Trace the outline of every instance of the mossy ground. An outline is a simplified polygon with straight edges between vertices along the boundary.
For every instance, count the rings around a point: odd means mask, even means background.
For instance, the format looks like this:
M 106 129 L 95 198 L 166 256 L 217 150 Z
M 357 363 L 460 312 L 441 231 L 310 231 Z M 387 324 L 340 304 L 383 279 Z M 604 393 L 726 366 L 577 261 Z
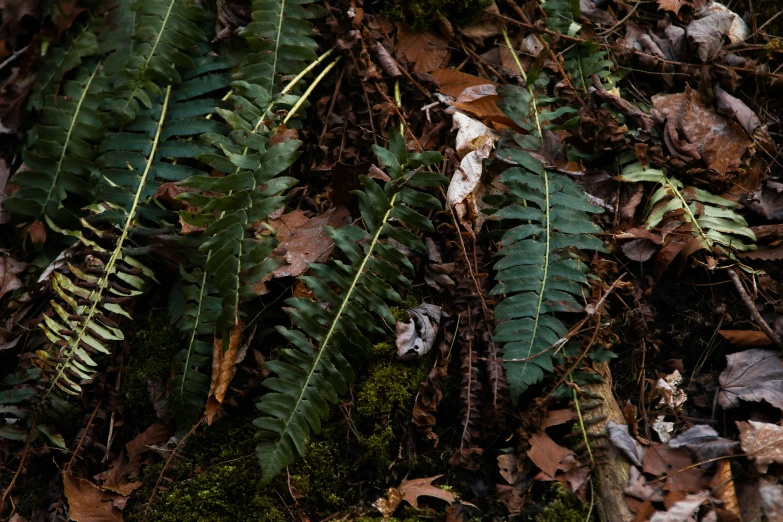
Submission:
M 493 0 L 384 0 L 383 14 L 393 21 L 402 20 L 415 29 L 427 29 L 436 24 L 442 18 L 446 19 L 453 24 L 463 25 L 468 24 L 480 18 L 480 13 L 491 4 Z

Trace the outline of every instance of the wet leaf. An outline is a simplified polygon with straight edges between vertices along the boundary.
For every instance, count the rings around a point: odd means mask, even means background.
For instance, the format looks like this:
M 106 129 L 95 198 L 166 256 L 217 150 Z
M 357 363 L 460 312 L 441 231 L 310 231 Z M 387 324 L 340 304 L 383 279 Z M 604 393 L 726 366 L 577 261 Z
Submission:
M 431 483 L 444 475 L 437 475 L 432 477 L 415 479 L 411 480 L 403 479 L 399 487 L 397 488 L 402 496 L 402 499 L 409 503 L 414 509 L 418 509 L 418 499 L 422 496 L 434 497 L 445 501 L 449 503 L 453 503 L 457 499 L 452 493 L 433 485 Z
M 725 408 L 731 408 L 739 406 L 741 400 L 752 402 L 765 401 L 779 409 L 783 410 L 783 369 L 781 365 L 783 361 L 777 352 L 758 349 L 750 349 L 745 351 L 727 355 L 727 368 L 720 375 L 719 379 L 721 390 L 718 395 L 718 402 Z

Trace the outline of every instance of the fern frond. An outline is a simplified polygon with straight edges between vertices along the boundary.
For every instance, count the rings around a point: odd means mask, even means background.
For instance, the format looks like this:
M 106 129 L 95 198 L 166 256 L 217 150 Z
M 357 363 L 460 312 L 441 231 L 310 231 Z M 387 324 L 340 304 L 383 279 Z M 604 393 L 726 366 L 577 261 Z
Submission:
M 529 386 L 541 381 L 545 372 L 552 372 L 554 352 L 549 350 L 568 330 L 554 313 L 581 311 L 583 306 L 576 300 L 582 295 L 587 279 L 582 265 L 576 256 L 577 250 L 603 250 L 603 242 L 591 235 L 601 231 L 590 219 L 590 213 L 600 213 L 601 209 L 587 202 L 582 189 L 565 175 L 547 170 L 542 163 L 525 151 L 507 150 L 501 155 L 517 165 L 503 172 L 501 179 L 509 189 L 510 196 L 494 216 L 503 223 L 514 225 L 503 234 L 500 260 L 496 265 L 498 283 L 490 293 L 507 296 L 495 307 L 495 318 L 498 323 L 494 339 L 503 345 L 502 351 L 512 398 L 515 402 Z
M 577 88 L 586 91 L 592 83 L 592 76 L 595 75 L 603 80 L 611 75 L 610 67 L 614 64 L 607 59 L 608 53 L 602 50 L 598 44 L 594 42 L 585 42 L 574 46 L 563 54 L 564 61 L 563 68 L 572 78 L 573 85 Z
M 195 68 L 194 58 L 202 54 L 197 44 L 208 40 L 198 23 L 206 16 L 204 10 L 193 3 L 182 0 L 134 0 L 129 9 L 136 14 L 133 34 L 134 46 L 122 68 L 117 72 L 114 84 L 114 96 L 105 106 L 111 113 L 114 126 L 124 126 L 134 120 L 139 111 L 139 103 L 149 109 L 152 105 L 152 96 L 159 96 L 166 85 L 176 85 L 182 81 L 179 71 Z
M 79 67 L 72 79 L 63 82 L 59 93 L 47 95 L 40 114 L 41 123 L 35 126 L 31 132 L 33 147 L 23 152 L 23 159 L 30 170 L 19 172 L 12 181 L 21 188 L 4 202 L 4 208 L 13 213 L 38 218 L 45 214 L 54 222 L 74 224 L 74 219 L 62 202 L 70 195 L 77 197 L 84 203 L 89 202 L 92 197 L 94 190 L 88 179 L 94 170 L 93 162 L 96 154 L 96 146 L 104 137 L 105 131 L 98 118 L 98 108 L 108 89 L 107 81 L 98 62 L 89 69 Z M 79 208 L 83 205 L 72 205 L 71 208 Z
M 301 298 L 288 299 L 290 318 L 301 330 L 277 329 L 293 346 L 282 351 L 282 360 L 268 362 L 267 367 L 277 376 L 264 380 L 263 385 L 270 390 L 257 405 L 263 416 L 253 422 L 260 430 L 258 436 L 265 440 L 255 448 L 262 468 L 262 482 L 268 482 L 294 461 L 296 453 L 303 456 L 311 432 L 320 433 L 321 421 L 327 417 L 330 403 L 335 404 L 353 378 L 353 371 L 347 359 L 349 353 L 366 351 L 371 345 L 365 335 L 379 335 L 385 332 L 374 317 L 379 317 L 390 329 L 394 321 L 387 303 L 401 300 L 396 288 L 406 288 L 411 284 L 405 275 L 414 272 L 410 261 L 386 239 L 393 239 L 413 250 L 424 251 L 424 246 L 411 229 L 432 230 L 432 223 L 412 207 L 440 208 L 439 200 L 414 188 L 448 183 L 444 176 L 414 169 L 440 161 L 438 153 L 407 154 L 402 136 L 393 131 L 390 136 L 391 152 L 376 146 L 375 151 L 392 179 L 383 188 L 370 178 L 362 177 L 363 190 L 356 192 L 365 229 L 352 225 L 327 232 L 347 261 L 334 260 L 326 264 L 310 265 L 312 275 L 302 277 L 319 302 Z
M 322 16 L 325 12 L 323 8 L 314 4 L 316 0 L 252 0 L 252 22 L 246 26 L 240 34 L 246 38 L 252 53 L 247 56 L 237 78 L 260 86 L 271 94 L 280 82 L 280 76 L 293 75 L 304 69 L 307 63 L 316 59 L 317 44 L 313 38 L 315 33 L 308 20 Z
M 175 376 L 172 381 L 169 401 L 176 416 L 178 427 L 187 428 L 193 425 L 203 411 L 210 386 L 210 374 L 213 348 L 211 340 L 215 330 L 215 323 L 221 310 L 221 300 L 216 296 L 217 290 L 209 274 L 201 268 L 197 267 L 189 273 L 181 269 L 182 285 L 182 295 L 184 299 L 184 311 L 182 316 L 177 322 L 177 327 L 187 335 L 187 346 L 175 355 L 173 362 Z M 210 342 L 202 339 L 209 338 Z
M 579 0 L 541 0 L 541 6 L 546 15 L 545 22 L 548 28 L 553 31 L 557 31 L 570 36 L 575 36 L 582 27 L 577 21 L 580 15 L 580 4 Z
M 756 245 L 747 241 L 755 242 L 756 238 L 745 219 L 733 210 L 738 204 L 695 187 L 685 187 L 681 181 L 673 177 L 669 177 L 661 170 L 649 168 L 645 169 L 640 163 L 633 163 L 625 167 L 617 180 L 628 182 L 654 182 L 660 186 L 652 195 L 645 211 L 645 220 L 644 227 L 650 230 L 658 226 L 666 218 L 668 213 L 676 213 L 678 218 L 692 224 L 691 233 L 697 242 L 687 249 L 692 252 L 704 249 L 730 255 L 731 250 L 742 251 L 755 250 Z
M 45 59 L 41 65 L 29 98 L 28 107 L 36 111 L 43 107 L 45 94 L 55 94 L 59 84 L 68 72 L 80 66 L 85 58 L 95 55 L 99 51 L 98 38 L 94 30 L 95 21 L 91 21 L 80 28 L 76 35 L 65 35 L 65 45 L 50 48 Z
M 220 178 L 203 175 L 191 177 L 181 184 L 202 191 L 182 194 L 180 198 L 200 209 L 199 213 L 180 212 L 181 219 L 193 226 L 206 226 L 204 243 L 199 247 L 207 256 L 204 268 L 207 272 L 215 274 L 215 282 L 222 299 L 222 310 L 216 324 L 216 336 L 223 337 L 238 320 L 240 300 L 255 296 L 251 287 L 276 267 L 268 257 L 277 245 L 274 238 L 257 239 L 246 236 L 246 230 L 252 223 L 265 218 L 284 204 L 285 198 L 280 194 L 297 183 L 293 177 L 277 176 L 291 166 L 298 156 L 301 142 L 293 139 L 267 148 L 267 136 L 270 132 L 266 125 L 266 114 L 270 105 L 268 93 L 260 87 L 242 81 L 233 83 L 236 93 L 231 99 L 234 111 L 218 109 L 218 114 L 234 129 L 227 135 L 213 133 L 204 135 L 203 140 L 215 144 L 221 152 L 200 154 L 197 159 L 228 175 Z
M 155 277 L 151 270 L 125 253 L 124 249 L 134 222 L 138 217 L 146 187 L 158 150 L 171 92 L 169 87 L 159 111 L 159 117 L 154 136 L 150 136 L 145 164 L 142 172 L 130 171 L 136 176 L 132 200 L 129 205 L 103 203 L 94 205 L 93 210 L 99 215 L 109 213 L 108 221 L 114 223 L 118 235 L 99 230 L 87 219 L 82 219 L 83 227 L 95 232 L 99 238 L 116 238 L 111 249 L 103 248 L 95 241 L 89 239 L 80 231 L 72 232 L 88 250 L 89 259 L 95 259 L 79 268 L 69 263 L 71 278 L 59 272 L 53 273 L 53 287 L 64 306 L 54 299 L 51 303 L 53 315 L 45 314 L 41 327 L 54 348 L 52 352 L 38 351 L 39 363 L 43 376 L 41 383 L 44 387 L 38 407 L 44 407 L 57 390 L 68 395 L 81 395 L 81 382 L 89 380 L 96 370 L 97 364 L 93 357 L 111 353 L 110 344 L 124 338 L 123 332 L 109 314 L 131 317 L 121 304 L 129 298 L 141 294 L 147 281 Z

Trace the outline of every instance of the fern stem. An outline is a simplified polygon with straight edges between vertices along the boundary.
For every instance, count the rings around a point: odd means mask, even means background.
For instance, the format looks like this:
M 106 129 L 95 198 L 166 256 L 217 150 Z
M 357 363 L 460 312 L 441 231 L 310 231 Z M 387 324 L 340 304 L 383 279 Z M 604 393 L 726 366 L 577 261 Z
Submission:
M 76 121 L 80 114 L 82 106 L 88 94 L 91 85 L 101 66 L 101 62 L 98 63 L 90 76 L 83 90 L 72 117 L 63 145 L 60 157 L 57 164 L 57 169 L 54 175 L 41 212 L 45 212 L 55 187 L 61 171 L 64 160 L 66 156 Z
M 530 358 L 536 338 L 541 315 L 541 311 L 548 275 L 548 270 L 550 263 L 551 237 L 550 206 L 549 179 L 547 170 L 543 169 L 543 174 L 545 201 L 545 219 L 546 223 L 545 230 L 545 253 L 543 265 L 543 274 L 536 312 L 529 349 L 527 357 Z M 529 364 L 526 360 L 525 365 Z
M 339 56 L 329 64 L 315 79 L 289 112 L 283 122 L 284 126 L 287 122 L 296 112 L 307 99 L 314 89 L 332 68 L 334 68 L 341 59 L 341 57 Z
M 179 393 L 180 398 L 184 397 L 185 393 L 184 389 L 186 381 L 185 374 L 190 371 L 190 360 L 196 336 L 198 331 L 207 285 L 208 272 L 204 269 L 202 278 L 197 310 L 193 325 L 193 330 L 191 333 L 188 345 L 187 355 L 184 362 L 184 370 L 182 378 L 182 382 L 180 386 Z
M 706 235 L 704 231 L 698 223 L 696 216 L 692 212 L 687 201 L 678 189 L 675 184 L 670 181 L 667 177 L 662 178 L 672 190 L 674 194 L 680 201 L 691 222 L 708 246 L 712 249 L 713 243 Z
M 326 52 L 300 72 L 294 79 L 292 79 L 280 93 L 280 95 L 286 94 L 295 87 L 298 82 L 308 73 L 316 67 L 327 58 L 334 52 L 334 47 Z
M 519 71 L 527 89 L 531 96 L 531 103 L 539 136 L 539 139 L 543 139 L 542 131 L 537 108 L 537 103 L 533 88 L 529 83 L 525 72 L 513 46 L 512 45 L 505 28 L 502 28 L 502 33 L 506 44 Z
M 595 465 L 594 459 L 590 445 L 588 436 L 580 406 L 579 399 L 577 394 L 576 389 L 572 388 L 573 395 L 574 399 L 575 408 L 579 422 L 579 426 L 583 436 L 585 444 L 591 463 Z M 569 373 L 568 381 L 573 382 L 571 377 Z
M 105 276 L 100 279 L 98 288 L 93 291 L 90 296 L 92 304 L 80 327 L 78 332 L 70 346 L 78 347 L 86 333 L 101 300 L 101 296 L 109 284 L 109 276 L 113 273 L 116 263 L 121 256 L 123 244 L 127 237 L 137 210 L 147 177 L 153 164 L 167 110 L 171 92 L 170 84 L 167 89 L 155 135 L 143 175 L 142 175 L 122 232 L 110 257 L 105 266 L 104 271 Z M 39 404 L 40 406 L 59 382 L 75 353 L 73 347 L 65 359 L 65 361 L 59 365 L 59 369 L 56 374 Z

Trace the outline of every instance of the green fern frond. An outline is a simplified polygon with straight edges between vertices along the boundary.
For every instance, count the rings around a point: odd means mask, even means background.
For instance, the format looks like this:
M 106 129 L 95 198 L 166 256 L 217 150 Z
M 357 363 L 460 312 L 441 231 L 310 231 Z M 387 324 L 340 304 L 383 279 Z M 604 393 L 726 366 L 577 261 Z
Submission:
M 207 41 L 207 37 L 198 24 L 207 15 L 202 8 L 185 0 L 135 0 L 129 8 L 136 14 L 133 35 L 134 45 L 121 69 L 117 71 L 113 86 L 113 98 L 104 105 L 110 111 L 114 126 L 124 126 L 134 120 L 139 111 L 139 103 L 149 109 L 152 105 L 152 97 L 160 95 L 165 86 L 179 84 L 182 80 L 179 70 L 189 70 L 195 67 L 194 58 L 202 54 L 197 44 Z
M 574 46 L 563 54 L 564 62 L 563 68 L 571 76 L 574 87 L 586 91 L 592 84 L 592 76 L 595 75 L 601 79 L 605 79 L 609 77 L 611 73 L 610 69 L 614 63 L 607 59 L 608 53 L 602 50 L 598 44 L 594 42 L 585 42 Z M 611 86 L 606 87 L 611 89 Z
M 176 324 L 179 329 L 187 335 L 187 346 L 175 355 L 173 362 L 175 376 L 172 381 L 169 402 L 176 417 L 179 428 L 188 428 L 194 424 L 203 410 L 209 390 L 213 346 L 212 337 L 215 331 L 215 324 L 221 310 L 221 300 L 216 296 L 217 290 L 209 274 L 201 268 L 197 267 L 189 273 L 180 268 L 182 280 L 181 289 L 184 302 L 184 310 Z
M 308 62 L 315 60 L 317 44 L 313 38 L 315 33 L 308 20 L 322 16 L 325 12 L 323 8 L 314 4 L 314 0 L 252 0 L 252 22 L 246 26 L 240 34 L 246 38 L 251 52 L 246 58 L 237 78 L 260 86 L 271 94 L 280 82 L 280 76 L 293 75 L 304 69 Z
M 45 94 L 55 94 L 60 83 L 68 72 L 82 65 L 84 59 L 96 54 L 99 49 L 98 38 L 95 32 L 95 22 L 91 21 L 80 28 L 75 35 L 66 34 L 65 45 L 48 48 L 47 56 L 41 65 L 29 98 L 28 107 L 38 112 L 43 106 Z
M 375 151 L 392 179 L 382 187 L 369 177 L 362 177 L 363 190 L 356 192 L 365 229 L 352 225 L 336 230 L 326 230 L 347 262 L 334 260 L 326 264 L 310 265 L 312 275 L 302 277 L 319 302 L 301 298 L 288 299 L 289 316 L 301 330 L 277 329 L 292 345 L 282 351 L 282 360 L 268 362 L 266 367 L 277 375 L 262 382 L 271 392 L 263 395 L 257 406 L 264 415 L 253 422 L 260 430 L 258 436 L 265 440 L 255 448 L 262 468 L 262 482 L 268 482 L 294 461 L 296 453 L 303 456 L 311 432 L 320 433 L 321 421 L 327 417 L 330 403 L 335 405 L 353 379 L 353 371 L 347 359 L 349 353 L 367 351 L 371 345 L 365 335 L 382 335 L 385 331 L 375 318 L 379 317 L 390 329 L 395 321 L 386 302 L 401 302 L 396 288 L 406 288 L 411 284 L 405 274 L 413 274 L 413 267 L 408 259 L 387 240 L 392 239 L 415 251 L 427 251 L 413 230 L 433 231 L 431 222 L 412 208 L 417 207 L 440 209 L 439 200 L 414 188 L 448 183 L 444 176 L 416 169 L 440 161 L 438 153 L 407 154 L 402 136 L 392 131 L 390 138 L 391 151 L 376 147 Z
M 602 212 L 586 200 L 583 190 L 566 176 L 546 169 L 542 163 L 525 151 L 507 150 L 498 155 L 518 165 L 504 171 L 501 178 L 509 193 L 502 207 L 493 215 L 504 224 L 513 225 L 503 235 L 500 259 L 495 266 L 498 284 L 492 290 L 492 295 L 506 295 L 494 310 L 497 327 L 494 340 L 503 344 L 502 352 L 512 398 L 515 402 L 527 388 L 543 379 L 544 373 L 553 371 L 553 352 L 549 348 L 565 335 L 567 328 L 554 313 L 582 311 L 582 306 L 578 300 L 583 294 L 587 279 L 583 265 L 576 256 L 578 250 L 604 250 L 602 241 L 592 235 L 602 230 L 591 221 L 590 214 Z
M 227 176 L 219 178 L 203 175 L 191 177 L 181 184 L 201 191 L 183 194 L 179 197 L 201 210 L 197 213 L 180 212 L 181 219 L 192 225 L 206 227 L 205 240 L 200 248 L 207 256 L 204 269 L 209 273 L 215 274 L 215 283 L 222 298 L 222 310 L 216 325 L 216 334 L 222 338 L 238 320 L 240 300 L 255 296 L 251 287 L 276 267 L 268 257 L 277 245 L 274 239 L 247 237 L 246 230 L 252 224 L 266 217 L 284 204 L 285 198 L 281 194 L 297 183 L 293 177 L 278 176 L 297 160 L 300 141 L 293 140 L 267 147 L 267 137 L 269 133 L 266 116 L 271 99 L 263 88 L 240 81 L 233 84 L 235 92 L 230 101 L 236 110 L 217 109 L 218 114 L 234 129 L 225 134 L 207 133 L 201 139 L 216 145 L 216 152 L 200 154 L 198 159 Z
M 625 167 L 617 180 L 627 182 L 653 182 L 660 185 L 649 201 L 645 213 L 644 227 L 649 230 L 658 226 L 666 217 L 669 212 L 677 213 L 678 218 L 692 224 L 691 232 L 697 240 L 697 247 L 687 249 L 691 252 L 704 249 L 730 255 L 731 250 L 741 251 L 756 250 L 755 243 L 756 237 L 743 217 L 732 210 L 738 204 L 695 187 L 685 187 L 683 183 L 674 177 L 669 177 L 661 170 L 649 168 L 645 169 L 640 163 L 633 163 Z
M 31 132 L 33 147 L 23 152 L 24 163 L 31 169 L 14 175 L 13 182 L 21 189 L 4 201 L 4 207 L 12 213 L 38 218 L 45 214 L 56 223 L 78 224 L 62 202 L 70 195 L 80 198 L 83 204 L 91 200 L 94 190 L 88 179 L 95 169 L 93 163 L 96 153 L 96 145 L 105 137 L 105 130 L 98 117 L 98 108 L 108 89 L 107 81 L 101 70 L 101 64 L 97 61 L 90 69 L 78 68 L 71 79 L 63 82 L 59 93 L 47 95 L 40 113 L 41 123 L 35 126 Z M 71 208 L 79 208 L 83 205 L 70 205 Z
M 93 224 L 101 220 L 81 219 L 84 228 L 95 232 L 99 239 L 113 239 L 112 249 L 105 249 L 79 231 L 67 233 L 76 236 L 86 248 L 88 256 L 80 269 L 69 262 L 70 277 L 58 272 L 53 273 L 53 288 L 63 304 L 55 300 L 51 301 L 53 314 L 44 314 L 44 322 L 40 325 L 53 347 L 52 352 L 38 351 L 39 363 L 43 376 L 40 383 L 44 389 L 40 397 L 39 408 L 45 407 L 57 391 L 70 395 L 81 395 L 81 383 L 90 379 L 96 371 L 97 363 L 94 357 L 111 353 L 111 343 L 122 340 L 124 336 L 117 323 L 110 315 L 131 318 L 122 305 L 127 299 L 141 294 L 147 281 L 154 278 L 154 272 L 124 252 L 131 230 L 139 214 L 146 188 L 158 150 L 171 92 L 170 86 L 159 110 L 159 119 L 154 135 L 148 137 L 149 142 L 143 171 L 138 172 L 128 169 L 138 178 L 127 183 L 135 188 L 129 205 L 107 203 L 93 204 L 92 211 L 114 224 L 115 233 L 99 229 Z
M 541 6 L 546 15 L 545 22 L 548 28 L 553 31 L 557 31 L 570 36 L 575 36 L 582 27 L 577 21 L 580 15 L 580 4 L 579 0 L 541 0 Z

